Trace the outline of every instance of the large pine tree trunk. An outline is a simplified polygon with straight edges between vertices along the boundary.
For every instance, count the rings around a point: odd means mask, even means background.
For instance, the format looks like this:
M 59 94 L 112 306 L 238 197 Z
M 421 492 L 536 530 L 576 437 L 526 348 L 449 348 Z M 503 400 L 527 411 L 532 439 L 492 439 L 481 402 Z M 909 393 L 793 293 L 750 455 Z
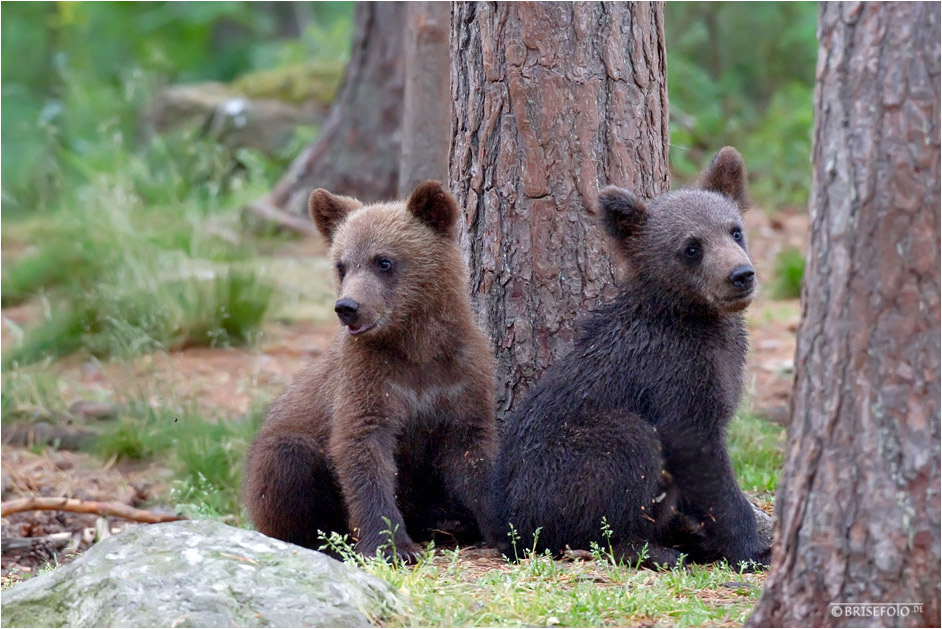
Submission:
M 940 177 L 939 145 L 940 12 L 938 3 L 821 3 L 812 190 L 810 203 L 811 241 L 803 291 L 803 314 L 796 353 L 796 372 L 786 464 L 777 499 L 776 549 L 771 570 L 750 624 L 761 626 L 940 626 Z M 835 603 L 918 603 L 925 607 L 909 615 L 853 616 L 854 610 Z
M 407 197 L 418 184 L 428 179 L 446 182 L 448 175 L 448 163 L 451 138 L 450 63 L 449 35 L 450 31 L 451 5 L 445 2 L 415 1 L 408 3 L 407 18 L 404 105 L 402 128 L 402 154 L 399 176 L 399 196 Z
M 314 143 L 305 149 L 261 204 L 306 216 L 308 196 L 313 189 L 320 187 L 367 201 L 395 198 L 397 194 L 404 74 L 404 37 L 406 4 L 391 2 L 362 2 L 356 4 L 354 39 L 349 63 L 332 108 Z
M 668 112 L 662 3 L 457 3 L 453 6 L 451 49 L 454 122 L 450 182 L 465 215 L 473 291 L 486 320 L 498 362 L 498 417 L 503 417 L 537 377 L 571 347 L 577 320 L 612 294 L 614 274 L 602 233 L 590 212 L 600 185 L 617 184 L 649 197 L 668 188 Z

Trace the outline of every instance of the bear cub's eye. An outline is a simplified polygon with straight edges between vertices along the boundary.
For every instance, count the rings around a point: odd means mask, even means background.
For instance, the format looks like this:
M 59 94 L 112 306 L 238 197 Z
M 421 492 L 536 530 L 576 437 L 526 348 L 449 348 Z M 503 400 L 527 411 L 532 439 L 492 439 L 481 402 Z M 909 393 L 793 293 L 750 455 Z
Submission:
M 384 272 L 388 272 L 392 270 L 393 265 L 392 261 L 386 258 L 378 258 L 376 261 L 376 265 L 379 270 Z
M 684 250 L 684 255 L 689 259 L 696 259 L 701 254 L 701 249 L 698 243 L 689 243 Z
M 731 234 L 734 240 L 738 242 L 742 240 L 743 239 L 743 235 L 741 229 L 737 227 L 737 228 L 732 229 Z
M 346 270 L 344 264 L 340 263 L 336 263 L 336 268 L 339 279 L 343 279 L 345 275 Z

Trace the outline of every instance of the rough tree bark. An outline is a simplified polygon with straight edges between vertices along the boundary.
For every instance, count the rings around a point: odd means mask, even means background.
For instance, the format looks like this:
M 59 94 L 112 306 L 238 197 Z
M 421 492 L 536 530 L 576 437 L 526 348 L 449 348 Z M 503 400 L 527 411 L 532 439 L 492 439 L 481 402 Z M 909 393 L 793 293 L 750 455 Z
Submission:
M 571 346 L 577 319 L 613 294 L 614 273 L 602 234 L 590 212 L 599 187 L 612 182 L 651 197 L 668 188 L 668 111 L 662 3 L 457 3 L 453 6 L 451 87 L 455 121 L 449 179 L 466 219 L 465 247 L 471 262 L 472 290 L 485 317 L 498 362 L 498 416 L 502 418 L 538 376 Z
M 786 464 L 776 502 L 777 522 L 775 554 L 763 595 L 749 623 L 756 626 L 940 626 L 940 125 L 940 12 L 938 3 L 822 3 L 820 11 L 812 191 L 810 203 L 811 239 L 802 297 L 803 313 L 796 353 L 796 372 Z M 898 615 L 855 617 L 853 608 L 835 607 L 835 603 L 922 603 L 923 609 L 904 618 Z
M 356 4 L 354 39 L 350 58 L 337 96 L 315 142 L 304 150 L 269 194 L 254 205 L 269 217 L 273 215 L 272 208 L 307 216 L 307 197 L 314 188 L 321 187 L 368 201 L 395 198 L 397 191 L 404 74 L 404 57 L 403 38 L 406 8 L 403 3 L 383 2 L 362 2 Z
M 402 129 L 402 154 L 399 173 L 399 197 L 407 197 L 420 182 L 429 179 L 446 182 L 448 175 L 448 163 L 451 138 L 450 63 L 449 39 L 451 10 L 450 3 L 421 1 L 408 3 L 405 51 L 405 81 Z

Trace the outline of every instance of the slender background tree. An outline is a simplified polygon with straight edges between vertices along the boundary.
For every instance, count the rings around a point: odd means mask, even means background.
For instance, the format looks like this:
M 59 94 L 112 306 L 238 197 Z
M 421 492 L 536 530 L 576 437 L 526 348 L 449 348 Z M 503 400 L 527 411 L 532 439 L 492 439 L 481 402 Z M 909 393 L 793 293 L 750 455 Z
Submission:
M 749 623 L 756 626 L 940 626 L 940 90 L 940 9 L 937 3 L 821 3 L 820 10 L 812 190 L 810 202 L 811 239 L 804 284 L 786 464 L 776 501 L 777 521 L 775 557 L 762 597 Z M 836 603 L 922 603 L 922 614 L 849 617 Z
M 653 196 L 668 188 L 668 112 L 663 13 L 662 3 L 458 3 L 453 6 L 451 46 L 451 84 L 454 118 L 450 181 L 467 221 L 466 243 L 472 274 L 471 288 L 485 317 L 498 362 L 498 414 L 501 418 L 541 372 L 571 347 L 577 319 L 612 294 L 614 273 L 602 234 L 588 208 L 593 208 L 599 186 L 611 183 L 626 187 L 643 196 Z
M 365 201 L 394 198 L 397 194 L 400 153 L 400 129 L 403 109 L 405 4 L 390 2 L 361 2 L 356 5 L 352 50 L 342 83 L 330 112 L 315 141 L 302 152 L 268 195 L 253 206 L 260 213 L 277 218 L 277 209 L 293 214 L 307 216 L 307 197 L 314 188 L 322 187 L 338 193 L 356 196 Z
M 443 2 L 417 1 L 408 3 L 405 42 L 405 81 L 402 129 L 402 155 L 399 171 L 399 195 L 406 198 L 418 184 L 427 179 L 446 182 L 448 177 L 448 164 L 451 139 L 450 60 L 449 38 L 450 32 L 451 4 Z

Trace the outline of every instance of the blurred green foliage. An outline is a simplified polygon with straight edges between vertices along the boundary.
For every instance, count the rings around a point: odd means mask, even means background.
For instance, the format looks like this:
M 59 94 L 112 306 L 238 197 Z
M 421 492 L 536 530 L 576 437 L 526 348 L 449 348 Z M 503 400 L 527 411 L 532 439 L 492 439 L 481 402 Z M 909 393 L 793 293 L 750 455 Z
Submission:
M 140 142 L 139 114 L 147 108 L 154 87 L 165 83 L 210 80 L 232 81 L 242 75 L 313 63 L 342 62 L 347 57 L 353 17 L 351 3 L 258 3 L 229 1 L 201 2 L 4 3 L 2 73 L 3 211 L 50 208 L 68 182 L 102 166 L 116 143 L 128 151 Z M 667 3 L 666 22 L 672 138 L 671 165 L 678 180 L 690 180 L 714 150 L 727 143 L 739 147 L 751 172 L 751 188 L 757 201 L 771 210 L 784 206 L 804 206 L 807 197 L 816 41 L 816 4 L 808 2 L 688 3 Z
M 2 21 L 3 211 L 6 222 L 3 233 L 2 306 L 42 303 L 42 321 L 32 323 L 4 348 L 3 366 L 19 365 L 80 351 L 99 357 L 122 357 L 139 353 L 198 345 L 227 345 L 251 343 L 275 294 L 272 282 L 249 263 L 257 244 L 234 210 L 262 195 L 310 136 L 299 131 L 289 152 L 273 156 L 217 143 L 195 124 L 156 136 L 143 131 L 154 90 L 165 83 L 210 80 L 228 81 L 308 59 L 319 66 L 341 65 L 349 52 L 352 17 L 351 3 L 7 3 Z
M 810 161 L 813 114 L 813 92 L 817 50 L 816 32 L 817 4 L 809 2 L 756 2 L 730 3 L 669 2 L 666 6 L 665 26 L 667 43 L 672 171 L 679 180 L 689 182 L 720 146 L 733 145 L 742 152 L 750 175 L 750 189 L 755 200 L 771 212 L 785 206 L 804 208 L 810 184 Z
M 44 305 L 42 320 L 29 326 L 21 339 L 4 347 L 3 366 L 21 365 L 82 350 L 97 357 L 123 357 L 159 349 L 246 344 L 253 339 L 274 296 L 273 283 L 248 262 L 254 253 L 253 242 L 242 232 L 239 214 L 228 211 L 263 193 L 267 186 L 264 170 L 250 152 L 221 153 L 217 146 L 183 132 L 163 139 L 157 138 L 135 153 L 118 147 L 100 153 L 101 161 L 85 171 L 88 182 L 63 189 L 54 208 L 4 224 L 3 247 L 18 253 L 2 267 L 2 299 L 5 306 L 37 299 Z
M 795 299 L 800 297 L 803 275 L 805 268 L 805 256 L 800 250 L 793 248 L 783 250 L 776 258 L 774 272 L 775 272 L 772 290 L 775 299 Z
M 140 148 L 140 115 L 147 110 L 154 87 L 165 83 L 210 80 L 230 81 L 240 74 L 311 59 L 342 62 L 348 54 L 352 20 L 351 3 L 262 3 L 230 2 L 80 2 L 4 3 L 2 26 L 2 155 L 3 212 L 51 209 L 64 188 L 111 164 L 115 154 Z

